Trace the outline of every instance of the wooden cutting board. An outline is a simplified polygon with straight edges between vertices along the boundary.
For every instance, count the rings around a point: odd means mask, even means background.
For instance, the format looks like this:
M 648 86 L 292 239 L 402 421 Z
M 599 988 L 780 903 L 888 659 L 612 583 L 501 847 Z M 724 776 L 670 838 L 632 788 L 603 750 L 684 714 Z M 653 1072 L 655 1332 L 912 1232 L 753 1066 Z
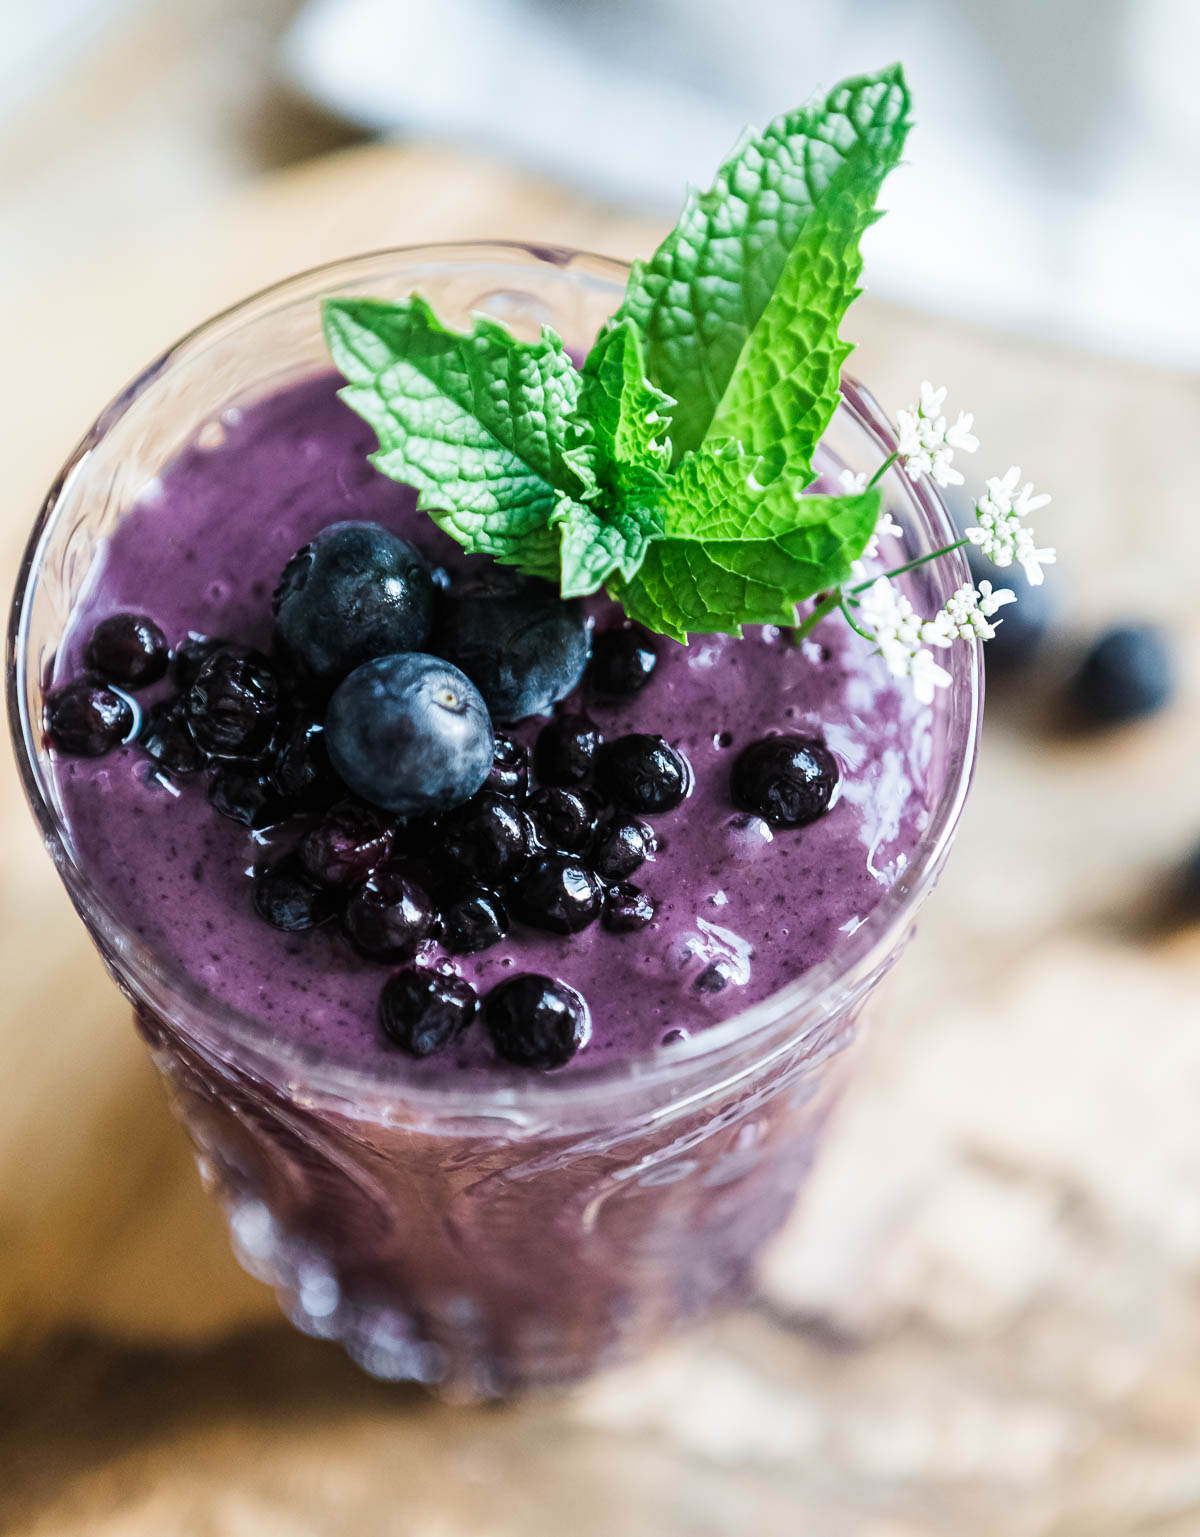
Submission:
M 1200 567 L 1200 386 L 1191 381 L 906 312 L 866 298 L 852 315 L 856 369 L 893 411 L 929 376 L 978 417 L 980 475 L 1017 461 L 1056 498 L 1044 521 L 1061 553 L 1061 634 L 1038 679 L 993 700 L 977 787 L 951 867 L 892 990 L 889 1011 L 802 1211 L 775 1250 L 760 1304 L 650 1361 L 559 1398 L 488 1411 L 449 1409 L 366 1381 L 333 1352 L 280 1326 L 269 1294 L 238 1271 L 126 1019 L 39 846 L 8 761 L 3 762 L 0 954 L 0 1528 L 30 1534 L 398 1533 L 405 1537 L 754 1533 L 876 1537 L 1078 1537 L 1099 1531 L 1177 1537 L 1200 1530 L 1200 939 L 1193 927 L 1164 937 L 1149 920 L 1167 869 L 1200 830 L 1200 632 L 1193 575 Z M 0 431 L 7 490 L 0 553 L 9 585 L 39 499 L 74 438 L 128 376 L 183 329 L 255 287 L 318 261 L 385 244 L 493 236 L 556 241 L 628 256 L 651 248 L 659 230 L 495 166 L 433 149 L 376 147 L 344 153 L 260 183 L 195 225 L 85 265 L 47 291 L 0 297 L 6 351 Z M 1090 629 L 1123 615 L 1158 615 L 1173 626 L 1185 675 L 1178 703 L 1146 726 L 1085 742 L 1054 734 L 1054 691 Z

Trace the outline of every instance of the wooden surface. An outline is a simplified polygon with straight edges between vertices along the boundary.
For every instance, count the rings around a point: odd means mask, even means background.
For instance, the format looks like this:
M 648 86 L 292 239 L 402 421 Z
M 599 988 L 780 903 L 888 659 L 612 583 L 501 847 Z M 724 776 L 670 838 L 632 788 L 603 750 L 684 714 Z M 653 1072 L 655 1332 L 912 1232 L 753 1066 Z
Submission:
M 978 784 L 949 873 L 891 990 L 892 1004 L 801 1211 L 774 1252 L 760 1304 L 648 1362 L 556 1399 L 483 1412 L 445 1408 L 365 1380 L 335 1353 L 280 1326 L 269 1294 L 239 1272 L 124 1014 L 36 841 L 10 765 L 3 762 L 0 1011 L 0 1529 L 24 1534 L 495 1537 L 815 1533 L 815 1537 L 1069 1537 L 1200 1533 L 1200 937 L 1194 927 L 1161 934 L 1150 921 L 1169 867 L 1200 832 L 1200 629 L 1194 592 L 1200 561 L 1200 385 L 903 313 L 866 299 L 852 315 L 856 370 L 894 411 L 927 375 L 977 413 L 981 475 L 1018 461 L 1056 500 L 1045 521 L 1061 553 L 1062 639 L 1037 683 L 991 703 Z M 255 286 L 319 260 L 386 243 L 514 235 L 629 254 L 649 249 L 657 232 L 504 172 L 440 152 L 378 148 L 335 156 L 252 187 L 199 224 L 57 273 L 53 285 L 0 296 L 5 350 L 0 435 L 6 486 L 0 553 L 9 583 L 40 495 L 75 437 L 125 378 L 182 329 Z M 1135 730 L 1085 741 L 1055 735 L 1054 687 L 1088 628 L 1122 614 L 1172 622 L 1185 661 L 1183 695 L 1170 712 Z

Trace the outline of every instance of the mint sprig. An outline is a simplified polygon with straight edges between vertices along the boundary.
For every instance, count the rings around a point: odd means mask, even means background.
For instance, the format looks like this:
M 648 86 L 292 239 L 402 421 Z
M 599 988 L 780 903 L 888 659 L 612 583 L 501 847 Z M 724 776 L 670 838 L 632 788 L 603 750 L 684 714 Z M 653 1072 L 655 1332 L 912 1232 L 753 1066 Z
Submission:
M 827 97 L 746 138 L 705 194 L 690 197 L 679 222 L 650 262 L 634 266 L 625 298 L 578 371 L 553 331 L 525 344 L 483 315 L 466 334 L 442 326 L 424 301 L 332 300 L 325 305 L 326 336 L 335 361 L 349 383 L 342 397 L 374 427 L 381 445 L 371 459 L 384 473 L 417 486 L 420 506 L 467 549 L 558 582 L 565 597 L 587 595 L 606 585 L 635 619 L 679 640 L 698 632 L 739 633 L 744 623 L 795 623 L 796 604 L 845 580 L 873 531 L 881 503 L 878 491 L 843 497 L 806 495 L 817 447 L 837 407 L 841 367 L 851 348 L 839 339 L 839 324 L 858 291 L 860 238 L 874 218 L 878 188 L 901 154 L 909 124 L 909 95 L 896 68 L 845 82 Z

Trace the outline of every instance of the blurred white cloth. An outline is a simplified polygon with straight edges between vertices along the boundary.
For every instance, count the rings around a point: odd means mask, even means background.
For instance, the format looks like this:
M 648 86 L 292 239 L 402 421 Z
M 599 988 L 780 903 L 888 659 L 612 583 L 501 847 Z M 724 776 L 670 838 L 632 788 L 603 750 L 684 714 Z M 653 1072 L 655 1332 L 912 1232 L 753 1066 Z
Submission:
M 311 0 L 286 39 L 285 59 L 293 81 L 327 107 L 375 131 L 432 134 L 485 149 L 609 195 L 675 208 L 685 182 L 704 185 L 747 121 L 758 125 L 839 77 L 901 58 L 914 85 L 918 121 L 905 166 L 885 189 L 890 215 L 869 234 L 869 278 L 875 291 L 922 307 L 1200 369 L 1200 102 L 1193 80 L 1200 57 L 1200 0 L 750 0 L 493 0 Z

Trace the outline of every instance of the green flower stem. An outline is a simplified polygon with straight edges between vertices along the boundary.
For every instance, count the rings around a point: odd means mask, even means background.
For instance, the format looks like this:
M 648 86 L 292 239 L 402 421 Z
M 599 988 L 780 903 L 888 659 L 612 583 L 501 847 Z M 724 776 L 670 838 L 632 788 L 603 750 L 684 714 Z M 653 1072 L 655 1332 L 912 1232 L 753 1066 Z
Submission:
M 892 453 L 879 467 L 865 488 L 867 490 L 873 489 L 892 465 L 896 462 L 899 456 L 899 450 Z
M 791 637 L 792 643 L 797 645 L 810 634 L 825 617 L 842 603 L 842 594 L 840 588 L 826 595 L 808 617 L 798 626 L 792 630 Z
M 965 537 L 955 543 L 912 560 L 883 574 L 886 579 L 890 580 L 966 546 L 970 541 Z M 864 591 L 871 587 L 879 577 L 874 577 L 848 590 L 853 594 Z

